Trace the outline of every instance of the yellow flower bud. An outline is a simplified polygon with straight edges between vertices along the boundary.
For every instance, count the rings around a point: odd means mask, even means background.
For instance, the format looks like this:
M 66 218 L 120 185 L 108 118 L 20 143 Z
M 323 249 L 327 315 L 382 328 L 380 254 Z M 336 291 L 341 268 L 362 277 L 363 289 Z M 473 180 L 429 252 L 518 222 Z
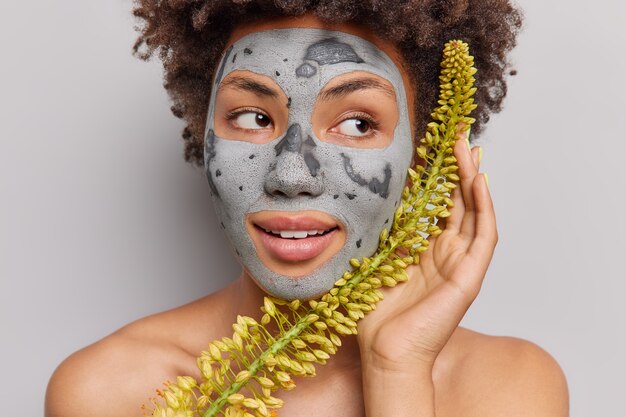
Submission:
M 210 343 L 209 346 L 209 351 L 210 355 L 213 360 L 218 361 L 222 359 L 221 353 L 219 349 L 214 343 Z
M 196 381 L 193 377 L 189 376 L 178 376 L 177 379 L 177 384 L 182 390 L 187 391 L 191 391 L 194 387 L 198 386 Z
M 329 318 L 326 320 L 327 325 L 334 328 L 335 327 L 339 324 L 338 323 L 335 319 Z
M 276 377 L 278 381 L 283 382 L 287 382 L 291 380 L 291 378 L 288 373 L 281 371 L 279 371 L 276 373 Z
M 270 315 L 271 316 L 275 316 L 276 314 L 276 309 L 274 303 L 267 297 L 265 297 L 264 300 L 264 306 L 266 313 Z
M 280 399 L 273 397 L 267 397 L 269 398 L 265 398 L 264 401 L 266 405 L 275 408 L 282 408 L 284 404 L 284 401 Z
M 348 316 L 352 319 L 356 321 L 362 318 L 363 313 L 359 310 L 349 310 L 348 312 Z
M 383 279 L 384 286 L 395 287 L 397 283 L 392 277 L 388 276 L 384 276 Z
M 178 400 L 174 395 L 173 393 L 169 391 L 165 391 L 163 395 L 166 401 L 167 406 L 173 409 L 177 409 L 181 406 Z
M 289 368 L 291 364 L 289 359 L 283 354 L 279 354 L 276 358 L 278 362 L 279 365 L 284 368 Z
M 211 365 L 209 361 L 200 357 L 197 362 L 199 368 L 204 379 L 211 379 L 213 372 L 212 366 Z
M 327 324 L 325 322 L 321 321 L 316 321 L 314 324 L 316 328 L 323 331 L 327 329 Z
M 262 400 L 258 400 L 257 403 L 258 403 L 257 416 L 268 417 L 269 417 L 269 413 L 265 404 Z
M 244 400 L 245 399 L 244 395 L 243 395 L 239 393 L 234 393 L 236 394 L 231 394 L 227 399 L 228 402 L 233 405 L 241 404 Z
M 342 324 L 338 324 L 335 328 L 335 330 L 339 333 L 343 335 L 348 335 L 352 334 L 352 332 L 349 328 Z
M 316 372 L 315 368 L 313 364 L 309 362 L 304 362 L 302 365 L 304 369 L 307 374 L 312 376 L 316 374 Z
M 315 361 L 316 359 L 315 355 L 310 352 L 298 352 L 296 355 L 297 358 L 303 361 Z
M 262 387 L 270 388 L 275 386 L 274 382 L 270 379 L 266 377 L 258 377 L 257 380 Z
M 301 375 L 305 373 L 304 369 L 300 363 L 296 361 L 292 360 L 290 360 L 290 368 L 293 373 L 297 375 Z
M 242 405 L 248 408 L 252 409 L 256 409 L 259 407 L 259 403 L 256 399 L 250 398 L 245 398 L 242 403 Z
M 316 314 L 308 314 L 306 318 L 306 322 L 310 324 L 311 323 L 313 323 L 319 320 L 319 316 Z
M 234 335 L 233 333 L 233 343 L 235 344 L 235 348 L 239 351 L 240 351 L 240 353 L 243 348 L 243 341 L 239 333 L 235 333 Z
M 306 348 L 306 343 L 300 339 L 295 339 L 291 341 L 292 346 L 293 346 L 297 349 L 302 349 Z
M 235 380 L 236 383 L 242 383 L 246 381 L 250 378 L 250 373 L 246 370 L 242 370 L 236 375 Z
M 447 210 L 445 210 L 445 209 L 441 211 L 436 215 L 440 218 L 445 218 L 450 217 L 451 213 Z
M 272 356 L 268 356 L 265 360 L 264 362 L 266 366 L 271 367 L 276 366 L 278 362 L 277 362 L 276 358 Z
M 203 408 L 207 405 L 209 401 L 209 397 L 207 395 L 203 395 L 199 397 L 198 397 L 196 405 L 199 408 Z
M 329 359 L 330 357 L 330 355 L 322 350 L 316 349 L 317 350 L 313 350 L 313 354 L 319 359 Z

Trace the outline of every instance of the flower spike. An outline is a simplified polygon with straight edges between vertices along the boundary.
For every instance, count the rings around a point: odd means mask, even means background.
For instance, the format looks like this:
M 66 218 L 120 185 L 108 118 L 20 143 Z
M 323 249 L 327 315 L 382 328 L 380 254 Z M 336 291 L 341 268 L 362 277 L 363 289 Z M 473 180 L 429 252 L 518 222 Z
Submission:
M 167 382 L 164 390 L 156 390 L 162 401 L 153 400 L 152 417 L 272 417 L 284 402 L 272 395 L 275 391 L 295 389 L 294 376 L 314 376 L 318 365 L 324 365 L 342 344 L 341 337 L 358 334 L 357 323 L 383 299 L 382 286 L 392 287 L 408 280 L 407 266 L 418 263 L 420 255 L 428 249 L 428 236 L 436 236 L 442 232 L 437 220 L 449 217 L 453 203 L 449 195 L 459 180 L 453 149 L 459 133 L 468 130 L 475 121 L 469 114 L 477 107 L 472 97 L 476 90 L 474 86 L 476 69 L 467 44 L 460 40 L 452 40 L 445 44 L 441 65 L 438 107 L 431 113 L 433 121 L 427 125 L 425 136 L 420 141 L 415 153 L 423 161 L 408 170 L 410 185 L 403 190 L 401 203 L 395 213 L 392 228 L 381 231 L 378 251 L 371 257 L 350 260 L 352 269 L 337 280 L 333 288 L 319 299 L 306 302 L 295 300 L 290 302 L 272 297 L 265 297 L 260 322 L 250 317 L 238 316 L 232 337 L 211 342 L 196 361 L 203 379 L 199 382 L 189 376 L 178 377 L 176 382 Z M 270 324 L 274 325 L 275 333 L 268 330 Z

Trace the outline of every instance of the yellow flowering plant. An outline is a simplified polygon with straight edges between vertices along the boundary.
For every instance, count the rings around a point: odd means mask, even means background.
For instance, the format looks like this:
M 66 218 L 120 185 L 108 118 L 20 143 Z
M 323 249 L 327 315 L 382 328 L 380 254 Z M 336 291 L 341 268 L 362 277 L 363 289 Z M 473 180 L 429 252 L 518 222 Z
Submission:
M 284 402 L 272 395 L 279 389 L 288 390 L 295 388 L 293 377 L 316 375 L 316 365 L 323 365 L 342 346 L 341 336 L 356 335 L 358 321 L 374 309 L 383 296 L 380 287 L 392 287 L 409 279 L 405 268 L 419 262 L 419 257 L 429 246 L 428 236 L 435 236 L 443 232 L 436 222 L 451 215 L 448 209 L 454 205 L 449 195 L 459 180 L 453 149 L 459 133 L 468 130 L 474 121 L 469 115 L 477 107 L 472 97 L 476 90 L 473 86 L 476 70 L 467 44 L 457 39 L 446 43 L 441 64 L 439 101 L 416 152 L 423 164 L 417 164 L 407 172 L 411 183 L 403 191 L 401 203 L 395 213 L 392 228 L 381 231 L 378 251 L 371 257 L 350 260 L 352 270 L 344 273 L 331 290 L 319 299 L 302 302 L 296 299 L 290 302 L 265 296 L 261 320 L 238 315 L 233 335 L 211 342 L 196 361 L 203 379 L 199 381 L 190 376 L 178 376 L 176 382 L 167 382 L 164 390 L 157 390 L 161 400 L 153 400 L 152 417 L 210 417 L 214 416 L 237 417 L 271 417 Z

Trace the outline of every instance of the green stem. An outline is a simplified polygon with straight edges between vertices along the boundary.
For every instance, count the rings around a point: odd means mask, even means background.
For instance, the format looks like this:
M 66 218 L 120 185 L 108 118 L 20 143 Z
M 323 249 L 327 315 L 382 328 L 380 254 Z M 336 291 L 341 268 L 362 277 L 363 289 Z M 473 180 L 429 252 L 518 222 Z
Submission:
M 227 402 L 229 396 L 238 392 L 241 388 L 245 386 L 250 379 L 257 374 L 259 370 L 263 367 L 266 360 L 270 355 L 274 356 L 283 349 L 296 337 L 306 329 L 309 324 L 306 320 L 310 313 L 308 313 L 294 326 L 259 356 L 247 369 L 250 375 L 248 379 L 231 384 L 229 388 L 222 392 L 220 396 L 214 401 L 204 414 L 203 417 L 212 417 L 216 415 Z
M 316 312 L 311 308 L 297 323 L 280 338 L 262 353 L 247 369 L 251 377 L 241 382 L 234 383 L 217 398 L 205 412 L 203 417 L 211 417 L 221 410 L 226 403 L 229 396 L 239 391 L 242 387 L 246 385 L 250 378 L 256 375 L 263 366 L 269 355 L 275 355 L 289 345 L 290 342 L 301 334 L 312 323 L 307 319 Z M 358 271 L 355 275 L 346 285 L 352 286 L 356 285 L 378 268 L 383 261 L 388 258 L 389 254 L 396 250 L 400 242 L 396 242 L 380 252 L 372 261 L 367 271 Z M 437 169 L 430 171 L 427 184 L 431 185 L 436 178 L 438 171 L 438 166 L 443 162 L 443 155 L 438 155 L 433 164 Z M 416 212 L 422 212 L 430 199 L 429 195 L 418 208 Z M 416 216 L 411 223 L 415 223 L 420 219 Z
M 311 323 L 308 319 L 316 310 L 310 309 L 293 327 L 286 332 L 260 355 L 247 369 L 250 376 L 246 380 L 233 384 L 214 401 L 202 417 L 211 417 L 221 410 L 226 403 L 229 396 L 237 392 L 248 383 L 249 379 L 255 376 L 264 365 L 266 360 L 270 355 L 274 356 L 281 351 L 305 330 Z M 435 158 L 428 156 L 430 168 L 424 190 L 423 202 L 418 207 L 414 208 L 413 213 L 422 213 L 435 191 L 434 186 L 438 176 L 440 168 L 443 164 L 444 154 L 440 149 Z M 400 242 L 396 241 L 380 252 L 373 258 L 369 267 L 366 271 L 359 271 L 346 283 L 344 287 L 354 287 L 376 270 L 385 259 L 396 250 Z M 446 122 L 446 132 L 444 136 L 447 140 L 451 135 L 455 136 L 458 120 L 454 116 Z M 419 214 L 410 217 L 407 223 L 409 227 L 416 225 L 420 218 Z M 459 111 L 461 101 L 456 93 L 453 114 Z M 279 323 L 283 332 L 282 323 Z
M 400 256 L 394 252 L 406 242 L 406 246 L 415 241 L 420 233 L 415 231 L 418 225 L 435 225 L 438 211 L 429 213 L 426 222 L 422 221 L 427 207 L 433 196 L 447 195 L 449 190 L 440 187 L 437 179 L 449 177 L 445 172 L 441 174 L 441 169 L 447 167 L 443 160 L 456 141 L 459 122 L 469 123 L 465 117 L 472 111 L 462 111 L 462 104 L 470 97 L 464 97 L 463 89 L 466 82 L 471 86 L 474 80 L 471 76 L 452 73 L 451 79 L 459 79 L 460 86 L 455 80 L 441 86 L 440 100 L 454 100 L 451 107 L 440 108 L 436 111 L 440 114 L 434 119 L 441 121 L 435 128 L 440 130 L 435 132 L 436 139 L 424 157 L 426 170 L 415 170 L 422 173 L 418 176 L 419 186 L 414 183 L 412 189 L 416 191 L 409 200 L 413 210 L 403 213 L 402 222 L 395 222 L 386 242 L 382 242 L 378 253 L 368 260 L 367 268 L 363 265 L 354 272 L 351 278 L 340 287 L 332 288 L 341 290 L 352 289 L 377 270 L 389 257 Z M 316 309 L 309 307 L 301 317 L 298 308 L 290 308 L 293 313 L 289 318 L 278 310 L 274 316 L 280 338 L 276 339 L 261 325 L 263 342 L 253 339 L 246 342 L 246 347 L 250 347 L 254 352 L 242 350 L 233 353 L 235 358 L 248 373 L 247 378 L 231 383 L 221 392 L 221 386 L 216 388 L 214 395 L 219 394 L 216 400 L 212 402 L 202 417 L 212 417 L 224 412 L 223 407 L 228 404 L 228 398 L 242 389 L 261 372 L 269 358 L 279 354 L 296 354 L 298 350 L 289 345 L 318 319 Z M 328 300 L 329 308 L 336 311 L 342 303 Z M 251 386 L 250 391 L 256 398 L 259 387 Z M 228 379 L 236 381 L 236 375 L 229 366 L 230 375 Z M 451 45 L 458 48 L 458 43 L 453 42 L 445 46 Z M 325 331 L 318 329 L 317 334 L 324 335 Z M 261 353 L 255 359 L 257 348 Z M 308 344 L 305 349 L 313 351 Z M 192 393 L 197 401 L 196 392 Z M 435 126 L 429 124 L 429 130 Z M 331 290 L 331 298 L 335 292 Z M 296 324 L 291 326 L 293 320 Z

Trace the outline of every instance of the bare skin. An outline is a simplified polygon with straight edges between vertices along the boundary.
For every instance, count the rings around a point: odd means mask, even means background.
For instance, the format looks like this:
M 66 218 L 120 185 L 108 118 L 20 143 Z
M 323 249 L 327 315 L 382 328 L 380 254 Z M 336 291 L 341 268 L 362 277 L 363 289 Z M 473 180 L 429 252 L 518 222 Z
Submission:
M 232 333 L 230 325 L 237 313 L 256 315 L 259 304 L 248 303 L 236 295 L 258 292 L 255 283 L 240 278 L 223 290 L 180 308 L 149 317 L 128 325 L 99 342 L 73 354 L 56 371 L 49 385 L 46 401 L 46 417 L 130 417 L 143 415 L 140 408 L 165 380 L 174 380 L 178 374 L 199 377 L 195 361 L 201 350 L 205 350 L 207 342 Z M 560 369 L 554 360 L 536 345 L 518 339 L 488 336 L 458 327 L 436 359 L 432 372 L 437 417 L 504 416 L 568 416 L 567 386 Z M 362 365 L 356 339 L 345 339 L 345 344 L 327 365 L 318 368 L 316 378 L 296 380 L 298 388 L 283 395 L 286 405 L 278 414 L 291 417 L 308 416 L 364 416 Z M 414 377 L 414 390 L 420 389 Z
M 444 233 L 431 241 L 431 248 L 422 257 L 420 265 L 408 268 L 411 281 L 387 291 L 377 310 L 359 323 L 359 337 L 344 339 L 344 345 L 327 365 L 318 367 L 318 376 L 310 379 L 296 379 L 297 389 L 281 394 L 286 404 L 277 415 L 293 417 L 306 416 L 395 416 L 481 417 L 564 416 L 569 415 L 567 385 L 558 364 L 545 352 L 534 344 L 519 339 L 487 336 L 457 326 L 479 292 L 497 240 L 494 211 L 484 175 L 479 173 L 478 148 L 470 150 L 463 139 L 455 147 L 462 184 L 453 194 L 455 204 Z M 195 361 L 209 341 L 233 334 L 231 324 L 238 314 L 258 317 L 264 294 L 245 271 L 237 280 L 222 290 L 179 308 L 139 320 L 71 356 L 59 366 L 51 379 L 46 398 L 45 417 L 130 417 L 143 415 L 140 407 L 166 379 L 173 380 L 180 374 L 200 378 Z M 309 16 L 299 19 L 285 19 L 246 26 L 233 33 L 231 41 L 251 32 L 273 27 L 322 27 L 354 33 L 373 42 L 400 63 L 400 58 L 392 46 L 365 29 L 349 25 L 333 26 Z M 405 84 L 409 97 L 413 97 L 411 83 L 405 77 Z M 410 115 L 414 104 L 409 101 Z

